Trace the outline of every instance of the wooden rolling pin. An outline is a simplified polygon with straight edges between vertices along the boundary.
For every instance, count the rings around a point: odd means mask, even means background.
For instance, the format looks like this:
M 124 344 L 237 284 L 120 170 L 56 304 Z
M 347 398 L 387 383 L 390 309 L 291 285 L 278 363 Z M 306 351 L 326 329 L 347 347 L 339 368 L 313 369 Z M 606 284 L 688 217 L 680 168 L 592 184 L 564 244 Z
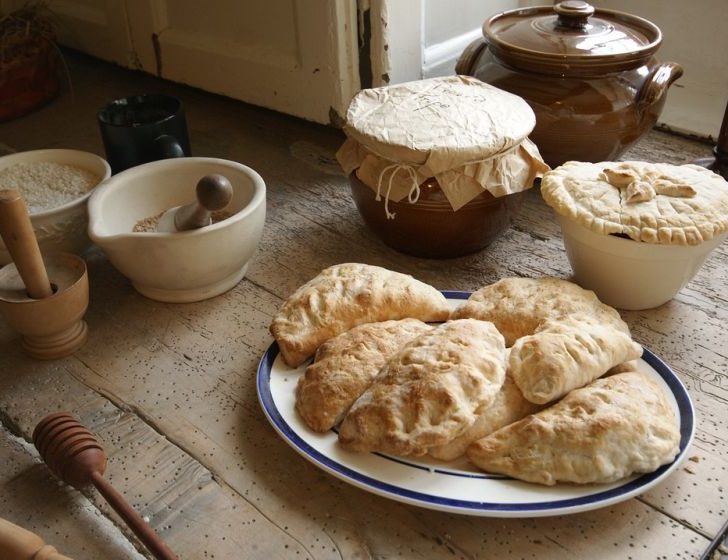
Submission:
M 52 546 L 46 544 L 41 537 L 30 531 L 14 524 L 0 517 L 0 557 L 4 560 L 72 560 L 61 554 Z
M 41 299 L 52 295 L 53 291 L 42 258 L 37 240 L 30 220 L 25 202 L 19 192 L 15 190 L 0 190 L 0 234 L 21 278 L 25 284 L 28 295 L 34 299 Z
M 78 489 L 92 484 L 132 530 L 157 560 L 177 560 L 177 556 L 156 533 L 150 526 L 103 477 L 107 461 L 105 453 L 93 434 L 69 413 L 59 412 L 47 416 L 38 423 L 33 434 L 33 441 L 41 456 L 52 472 L 62 480 Z

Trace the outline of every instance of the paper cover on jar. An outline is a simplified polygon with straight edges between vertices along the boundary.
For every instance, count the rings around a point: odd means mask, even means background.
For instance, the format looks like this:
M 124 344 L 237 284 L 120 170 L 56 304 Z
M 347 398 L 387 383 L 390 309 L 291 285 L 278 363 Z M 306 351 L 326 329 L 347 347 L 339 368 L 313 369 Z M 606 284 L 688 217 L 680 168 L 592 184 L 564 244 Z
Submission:
M 397 202 L 408 196 L 416 199 L 418 185 L 431 176 L 436 179 L 455 211 L 486 190 L 496 197 L 521 191 L 531 187 L 534 179 L 549 169 L 543 162 L 535 145 L 526 138 L 535 125 L 535 114 L 523 99 L 470 77 L 451 76 L 364 90 L 353 99 L 348 111 L 345 129 L 348 138 L 336 156 L 347 174 L 355 171 L 359 178 L 386 199 Z

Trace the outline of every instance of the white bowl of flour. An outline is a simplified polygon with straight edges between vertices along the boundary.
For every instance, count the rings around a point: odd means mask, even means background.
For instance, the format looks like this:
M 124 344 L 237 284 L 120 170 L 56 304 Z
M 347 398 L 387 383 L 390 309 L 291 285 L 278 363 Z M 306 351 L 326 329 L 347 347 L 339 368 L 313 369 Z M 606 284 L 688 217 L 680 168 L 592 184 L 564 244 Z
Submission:
M 48 253 L 61 251 L 79 254 L 86 250 L 91 244 L 87 234 L 88 219 L 87 212 L 87 201 L 95 187 L 111 175 L 110 167 L 104 159 L 92 153 L 68 149 L 44 149 L 17 153 L 0 157 L 0 189 L 18 189 L 26 202 L 34 230 L 42 253 Z M 0 266 L 10 262 L 11 258 L 0 239 Z

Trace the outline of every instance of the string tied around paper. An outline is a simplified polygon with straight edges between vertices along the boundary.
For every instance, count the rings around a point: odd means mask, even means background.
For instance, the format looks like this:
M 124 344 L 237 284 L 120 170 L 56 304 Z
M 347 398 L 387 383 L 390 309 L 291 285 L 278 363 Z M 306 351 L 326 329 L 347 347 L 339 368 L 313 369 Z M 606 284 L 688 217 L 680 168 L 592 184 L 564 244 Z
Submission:
M 385 201 L 384 208 L 387 219 L 394 219 L 396 214 L 389 211 L 389 199 L 395 175 L 402 170 L 407 171 L 412 181 L 412 185 L 408 193 L 408 201 L 412 204 L 416 203 L 420 195 L 420 188 L 416 172 L 413 166 L 405 163 L 396 163 L 387 166 L 380 172 L 377 184 L 377 190 L 375 200 L 380 202 L 381 198 L 381 189 L 383 178 L 387 171 L 391 170 L 385 195 Z
M 377 188 L 375 200 L 380 202 L 381 196 L 382 183 L 387 172 L 391 171 L 388 181 L 386 192 L 384 196 L 385 200 L 384 208 L 387 219 L 394 219 L 396 214 L 389 211 L 389 200 L 394 179 L 397 173 L 404 170 L 408 173 L 412 182 L 407 197 L 409 203 L 414 204 L 419 200 L 421 192 L 416 170 L 414 166 L 407 163 L 397 162 L 384 167 L 379 174 L 377 182 Z M 519 148 L 520 143 L 503 150 L 495 153 L 485 158 L 464 163 L 463 166 L 475 164 L 481 164 L 503 156 Z

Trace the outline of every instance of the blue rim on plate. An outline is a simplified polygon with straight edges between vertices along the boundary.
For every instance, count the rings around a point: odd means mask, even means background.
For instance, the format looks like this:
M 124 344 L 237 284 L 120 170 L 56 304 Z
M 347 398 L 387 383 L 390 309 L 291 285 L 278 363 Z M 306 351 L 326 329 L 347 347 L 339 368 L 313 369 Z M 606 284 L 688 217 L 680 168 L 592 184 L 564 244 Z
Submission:
M 685 458 L 694 437 L 695 427 L 693 405 L 686 389 L 675 373 L 661 359 L 645 348 L 642 358 L 661 378 L 670 390 L 676 402 L 679 414 L 681 435 L 679 452 L 673 462 L 662 466 L 655 471 L 632 479 L 626 479 L 625 483 L 604 491 L 573 498 L 522 503 L 507 503 L 454 499 L 416 491 L 383 481 L 353 469 L 344 462 L 333 459 L 316 449 L 306 441 L 305 436 L 292 427 L 283 416 L 277 406 L 271 390 L 270 375 L 279 353 L 278 345 L 273 342 L 260 361 L 257 373 L 257 389 L 259 401 L 266 416 L 279 435 L 299 453 L 319 467 L 346 482 L 373 493 L 406 503 L 437 510 L 483 516 L 504 517 L 530 517 L 574 513 L 612 505 L 640 494 L 659 483 L 676 469 Z M 405 458 L 380 455 L 385 458 L 407 466 L 453 476 L 494 479 L 508 479 L 499 475 L 470 474 L 444 469 L 430 469 L 410 462 Z M 470 296 L 470 292 L 454 291 L 442 291 L 448 300 L 464 300 Z

